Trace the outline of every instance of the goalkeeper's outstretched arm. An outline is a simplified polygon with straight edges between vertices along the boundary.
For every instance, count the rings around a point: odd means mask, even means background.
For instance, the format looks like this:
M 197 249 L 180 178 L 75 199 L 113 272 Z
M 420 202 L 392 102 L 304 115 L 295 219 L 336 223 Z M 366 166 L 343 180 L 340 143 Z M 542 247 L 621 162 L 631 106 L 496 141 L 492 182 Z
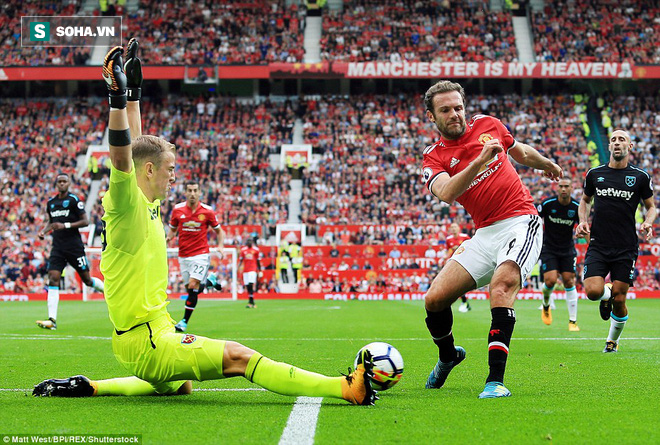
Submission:
M 139 46 L 137 39 L 131 38 L 128 44 L 126 54 L 126 61 L 124 65 L 124 69 L 127 81 L 127 110 L 129 127 L 132 141 L 142 134 L 140 104 L 141 94 L 141 88 L 143 80 L 141 61 L 137 54 Z
M 126 89 L 127 82 L 123 67 L 122 60 L 123 49 L 120 45 L 111 49 L 105 57 L 103 67 L 103 77 L 108 88 L 110 108 L 109 121 L 108 127 L 109 133 L 109 146 L 110 158 L 113 166 L 117 169 L 127 173 L 131 173 L 132 167 L 131 138 L 126 107 L 127 102 Z

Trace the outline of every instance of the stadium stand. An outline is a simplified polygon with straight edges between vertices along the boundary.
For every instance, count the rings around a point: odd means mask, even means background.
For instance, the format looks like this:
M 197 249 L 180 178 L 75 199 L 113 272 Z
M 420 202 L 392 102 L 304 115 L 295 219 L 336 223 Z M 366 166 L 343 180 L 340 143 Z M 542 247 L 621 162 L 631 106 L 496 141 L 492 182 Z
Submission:
M 86 99 L 70 100 L 44 99 L 32 100 L 2 99 L 0 103 L 0 199 L 2 204 L 0 208 L 0 255 L 5 261 L 0 266 L 0 286 L 7 290 L 42 291 L 44 282 L 45 261 L 48 257 L 49 240 L 38 240 L 37 233 L 45 223 L 44 209 L 47 200 L 56 193 L 54 182 L 58 172 L 70 173 L 72 182 L 70 191 L 85 199 L 89 188 L 89 176 L 77 177 L 76 172 L 76 156 L 85 153 L 88 144 L 100 144 L 106 123 L 101 117 L 104 108 L 97 102 Z
M 553 0 L 545 2 L 543 10 L 532 14 L 532 24 L 535 34 L 535 52 L 539 61 L 567 62 L 571 61 L 632 62 L 640 64 L 660 64 L 660 7 L 655 0 L 611 0 L 595 2 L 584 0 Z
M 491 12 L 487 1 L 459 2 L 421 2 L 413 0 L 386 2 L 371 0 L 344 0 L 343 12 L 326 12 L 323 21 L 323 36 L 321 40 L 322 58 L 326 60 L 356 62 L 379 60 L 397 62 L 404 60 L 443 61 L 517 61 L 517 53 L 510 12 Z

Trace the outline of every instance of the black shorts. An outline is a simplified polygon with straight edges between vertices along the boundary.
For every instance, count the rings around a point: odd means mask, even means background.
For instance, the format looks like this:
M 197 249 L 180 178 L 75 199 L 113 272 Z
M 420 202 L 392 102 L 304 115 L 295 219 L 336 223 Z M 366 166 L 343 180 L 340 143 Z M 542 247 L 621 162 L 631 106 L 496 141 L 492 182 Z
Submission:
M 576 270 L 576 255 L 559 255 L 549 252 L 543 253 L 542 251 L 540 258 L 542 263 L 541 268 L 542 275 L 550 271 L 557 271 L 561 273 L 567 272 L 575 274 Z
M 616 280 L 633 285 L 634 279 L 635 264 L 638 256 L 638 249 L 630 250 L 622 250 L 600 249 L 589 246 L 586 252 L 583 273 L 583 279 L 595 276 L 599 276 L 605 278 L 609 272 L 612 281 Z
M 79 273 L 90 270 L 88 261 L 85 254 L 84 247 L 81 245 L 75 244 L 66 248 L 54 247 L 51 252 L 48 262 L 48 271 L 55 270 L 62 272 L 68 263 Z

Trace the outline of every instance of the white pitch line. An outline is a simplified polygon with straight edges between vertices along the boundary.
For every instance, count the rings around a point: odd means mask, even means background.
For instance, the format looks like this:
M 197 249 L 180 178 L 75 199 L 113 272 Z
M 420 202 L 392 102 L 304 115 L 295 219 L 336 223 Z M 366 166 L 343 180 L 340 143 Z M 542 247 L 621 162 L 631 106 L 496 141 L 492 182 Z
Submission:
M 279 441 L 279 445 L 313 445 L 318 418 L 323 398 L 317 397 L 298 397 L 292 409 L 285 428 Z
M 112 337 L 82 336 L 65 336 L 37 335 L 23 336 L 19 334 L 0 334 L 0 338 L 7 340 L 105 340 L 109 341 Z M 603 340 L 604 337 L 513 337 L 512 341 L 598 341 Z M 373 338 L 295 338 L 296 341 L 365 341 L 371 342 L 375 339 Z M 293 338 L 277 338 L 233 337 L 232 340 L 237 341 L 291 341 Z M 408 341 L 429 341 L 431 337 L 423 337 L 421 338 L 387 338 L 382 340 L 387 342 Z M 659 341 L 660 337 L 621 337 L 625 340 Z M 483 341 L 483 338 L 460 338 L 459 341 Z

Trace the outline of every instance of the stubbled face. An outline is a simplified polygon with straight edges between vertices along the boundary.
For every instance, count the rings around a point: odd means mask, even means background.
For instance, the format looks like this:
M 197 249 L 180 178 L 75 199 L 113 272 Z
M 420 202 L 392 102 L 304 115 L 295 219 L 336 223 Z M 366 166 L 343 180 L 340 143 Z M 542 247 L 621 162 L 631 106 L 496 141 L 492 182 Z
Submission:
M 59 193 L 62 194 L 66 193 L 68 191 L 70 184 L 70 180 L 68 176 L 63 175 L 59 175 L 56 180 L 56 187 Z
M 570 199 L 573 191 L 572 182 L 568 179 L 564 178 L 559 181 L 558 188 L 558 195 L 561 200 L 565 201 Z
M 629 135 L 627 132 L 620 130 L 615 130 L 610 138 L 608 147 L 611 154 L 611 158 L 616 161 L 621 161 L 627 158 L 632 148 L 632 143 Z
M 433 113 L 427 110 L 427 116 L 437 127 L 443 137 L 452 140 L 460 138 L 466 132 L 465 110 L 463 100 L 459 92 L 454 91 L 437 94 L 433 98 Z
M 165 199 L 172 185 L 175 181 L 175 154 L 170 151 L 163 153 L 160 164 L 157 169 L 154 165 L 155 170 L 154 173 L 154 198 L 161 200 Z
M 195 184 L 195 185 L 186 185 L 185 195 L 188 205 L 193 209 L 199 203 L 201 192 L 199 188 L 199 185 Z

